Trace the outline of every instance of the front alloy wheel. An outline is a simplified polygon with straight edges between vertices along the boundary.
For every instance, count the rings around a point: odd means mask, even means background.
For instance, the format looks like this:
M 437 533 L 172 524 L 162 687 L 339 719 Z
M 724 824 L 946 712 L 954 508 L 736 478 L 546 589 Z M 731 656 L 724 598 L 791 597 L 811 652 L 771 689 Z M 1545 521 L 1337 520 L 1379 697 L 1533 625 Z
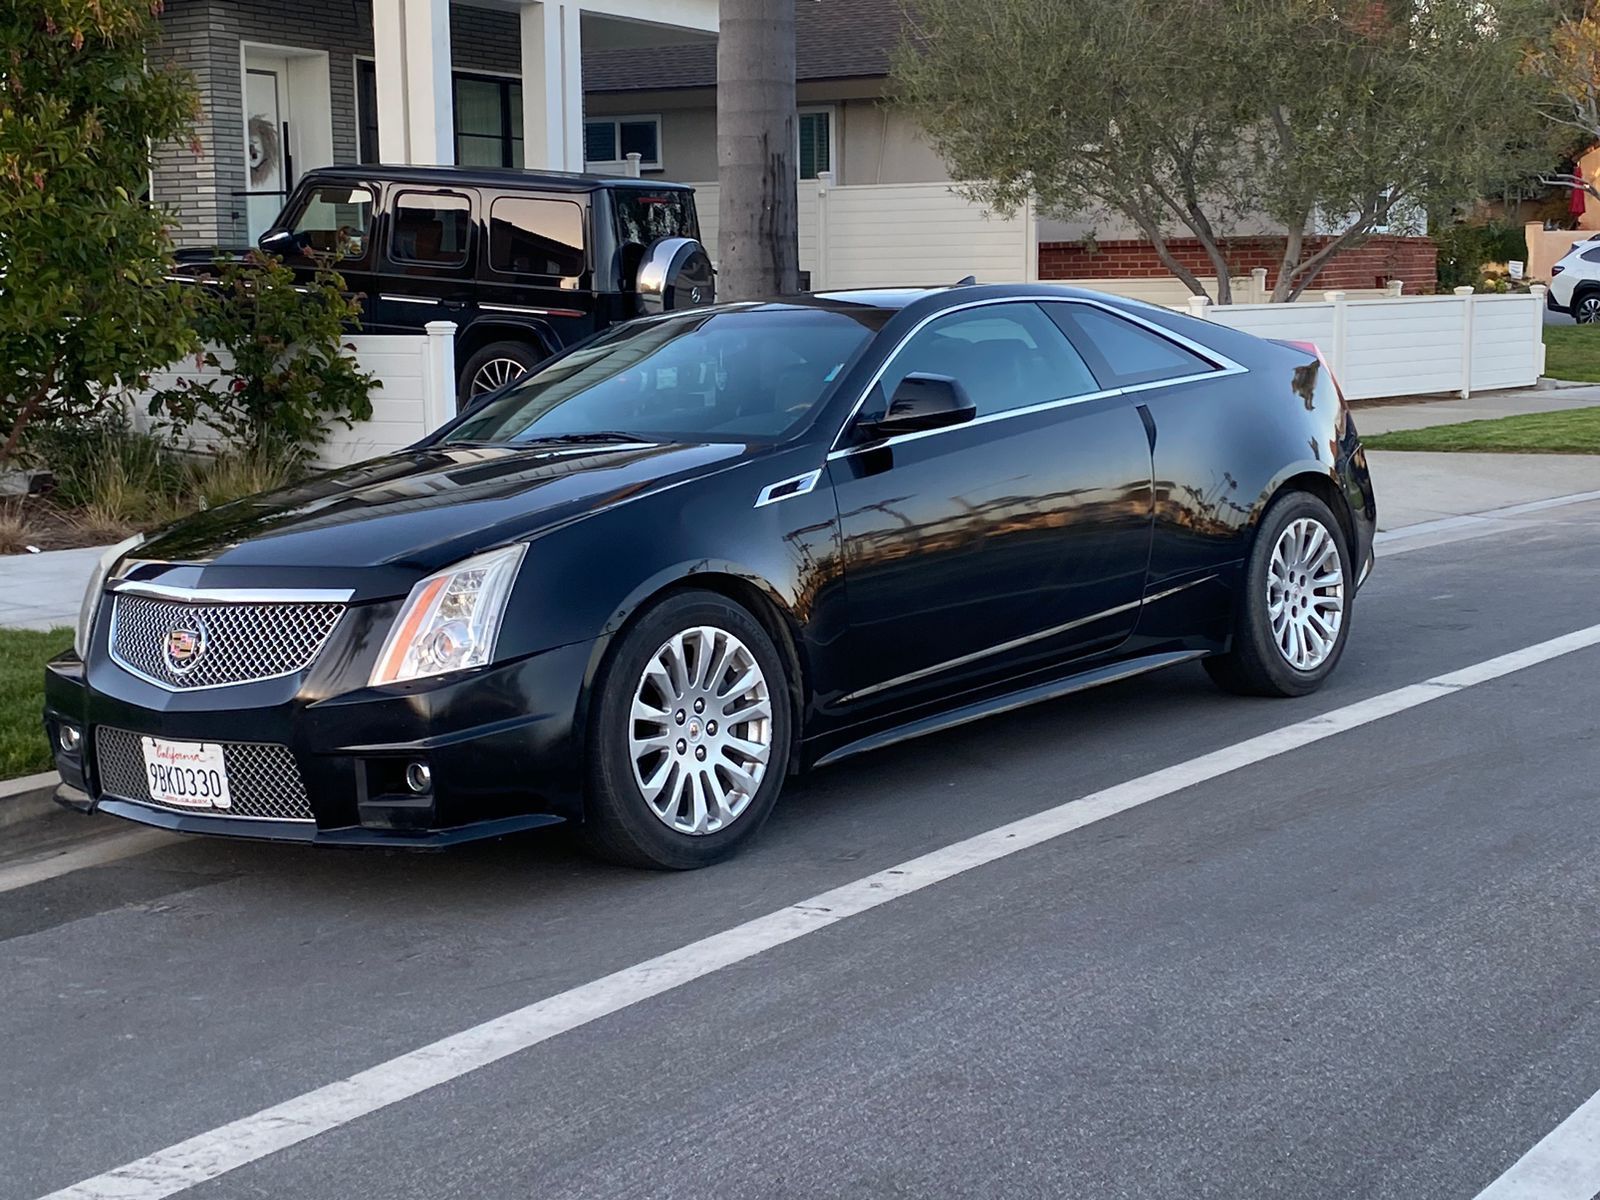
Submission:
M 674 635 L 660 646 L 641 674 L 634 695 L 628 744 L 635 782 L 650 810 L 667 827 L 681 834 L 704 836 L 727 828 L 747 811 L 768 768 L 772 741 L 772 699 L 766 678 L 752 651 L 736 636 L 723 628 L 701 625 Z
M 698 868 L 726 856 L 758 831 L 773 808 L 789 767 L 793 714 L 786 664 L 769 632 L 750 611 L 719 593 L 695 590 L 669 594 L 642 611 L 614 641 L 597 676 L 592 713 L 585 736 L 587 764 L 583 839 L 601 857 L 630 865 L 672 869 Z

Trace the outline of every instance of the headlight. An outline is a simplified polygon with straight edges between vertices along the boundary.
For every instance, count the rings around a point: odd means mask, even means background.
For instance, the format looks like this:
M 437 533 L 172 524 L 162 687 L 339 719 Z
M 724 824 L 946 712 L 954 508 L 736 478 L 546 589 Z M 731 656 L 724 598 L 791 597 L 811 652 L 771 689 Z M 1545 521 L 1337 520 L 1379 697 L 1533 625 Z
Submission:
M 108 550 L 99 561 L 90 578 L 81 604 L 74 643 L 75 650 L 80 658 L 86 660 L 89 640 L 108 577 L 125 556 L 145 541 L 145 535 L 141 533 L 119 543 Z
M 474 557 L 421 581 L 413 589 L 396 618 L 369 681 L 374 685 L 409 680 L 480 666 L 492 660 L 505 606 L 526 547 L 520 544 Z

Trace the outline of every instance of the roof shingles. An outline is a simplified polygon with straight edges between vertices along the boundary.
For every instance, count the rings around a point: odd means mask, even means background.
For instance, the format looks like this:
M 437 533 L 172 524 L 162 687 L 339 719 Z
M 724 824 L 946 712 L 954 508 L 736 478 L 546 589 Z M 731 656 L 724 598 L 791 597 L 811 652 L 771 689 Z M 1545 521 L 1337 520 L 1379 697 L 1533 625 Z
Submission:
M 886 76 L 891 53 L 900 40 L 903 18 L 900 0 L 795 0 L 797 81 Z M 583 80 L 585 92 L 612 92 L 714 87 L 716 80 L 716 48 L 713 43 L 585 53 L 583 60 Z

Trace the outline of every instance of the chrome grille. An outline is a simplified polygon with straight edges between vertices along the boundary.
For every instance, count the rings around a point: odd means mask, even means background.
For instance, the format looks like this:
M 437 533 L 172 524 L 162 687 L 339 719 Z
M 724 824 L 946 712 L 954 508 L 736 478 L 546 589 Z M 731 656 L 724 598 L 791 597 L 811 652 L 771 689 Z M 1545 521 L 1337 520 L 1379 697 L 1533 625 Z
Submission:
M 101 792 L 170 811 L 224 816 L 303 821 L 314 820 L 302 778 L 291 750 L 278 744 L 228 742 L 223 744 L 231 806 L 229 810 L 198 810 L 164 803 L 151 797 L 139 734 L 101 726 L 96 731 L 96 761 Z
M 321 602 L 223 603 L 193 603 L 118 592 L 114 597 L 110 647 L 112 659 L 135 674 L 174 690 L 207 688 L 286 676 L 311 666 L 344 611 L 344 604 Z M 198 648 L 187 667 L 174 667 L 167 641 L 176 630 L 198 635 Z

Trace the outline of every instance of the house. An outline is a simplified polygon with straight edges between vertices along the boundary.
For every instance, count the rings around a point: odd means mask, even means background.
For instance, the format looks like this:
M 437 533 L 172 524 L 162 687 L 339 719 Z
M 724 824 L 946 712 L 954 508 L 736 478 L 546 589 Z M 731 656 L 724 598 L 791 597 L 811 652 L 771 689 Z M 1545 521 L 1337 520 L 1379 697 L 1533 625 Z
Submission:
M 151 193 L 180 218 L 180 245 L 245 245 L 267 227 L 300 171 L 319 165 L 381 161 L 619 172 L 637 152 L 642 174 L 709 186 L 701 209 L 709 237 L 715 220 L 717 0 L 167 0 L 157 56 L 192 70 L 201 86 L 204 109 L 197 156 L 188 147 L 162 147 L 155 156 Z M 841 194 L 840 218 L 849 189 L 897 185 L 922 188 L 914 202 L 924 208 L 966 205 L 943 188 L 949 172 L 910 119 L 883 102 L 892 55 L 903 34 L 902 0 L 796 0 L 798 163 L 802 192 L 802 267 L 838 281 L 840 271 L 820 271 L 813 198 L 824 172 Z M 1027 238 L 1017 237 L 1001 272 L 1085 283 L 1165 302 L 1182 302 L 1184 291 L 1134 230 L 1103 217 L 1064 221 L 1026 218 Z M 1366 289 L 1400 279 L 1411 293 L 1433 289 L 1434 247 L 1427 238 L 1379 236 L 1333 260 L 1319 277 L 1319 288 Z M 1237 237 L 1228 249 L 1236 277 L 1276 266 L 1274 238 Z M 854 256 L 861 268 L 913 282 L 896 250 L 885 245 L 879 264 Z M 1198 241 L 1176 239 L 1172 249 L 1204 275 L 1211 270 Z M 856 212 L 891 202 L 888 193 L 862 197 Z M 943 259 L 923 265 L 938 279 L 948 272 Z M 958 216 L 938 228 L 971 230 Z
M 950 179 L 944 163 L 921 136 L 913 121 L 882 103 L 893 51 L 902 36 L 902 0 L 798 0 L 796 7 L 796 92 L 799 143 L 798 174 L 805 181 L 829 170 L 838 186 L 943 181 Z M 588 162 L 602 166 L 632 149 L 641 152 L 643 172 L 659 171 L 665 178 L 691 182 L 716 180 L 716 46 L 702 42 L 635 50 L 598 50 L 585 56 L 585 145 Z
M 181 245 L 244 245 L 267 227 L 299 173 L 316 166 L 362 162 L 528 166 L 580 171 L 584 166 L 583 81 L 585 56 L 610 52 L 648 52 L 687 42 L 714 49 L 718 0 L 166 0 L 153 60 L 172 62 L 194 74 L 201 90 L 202 116 L 196 131 L 197 147 L 161 146 L 153 158 L 152 197 L 179 217 Z

